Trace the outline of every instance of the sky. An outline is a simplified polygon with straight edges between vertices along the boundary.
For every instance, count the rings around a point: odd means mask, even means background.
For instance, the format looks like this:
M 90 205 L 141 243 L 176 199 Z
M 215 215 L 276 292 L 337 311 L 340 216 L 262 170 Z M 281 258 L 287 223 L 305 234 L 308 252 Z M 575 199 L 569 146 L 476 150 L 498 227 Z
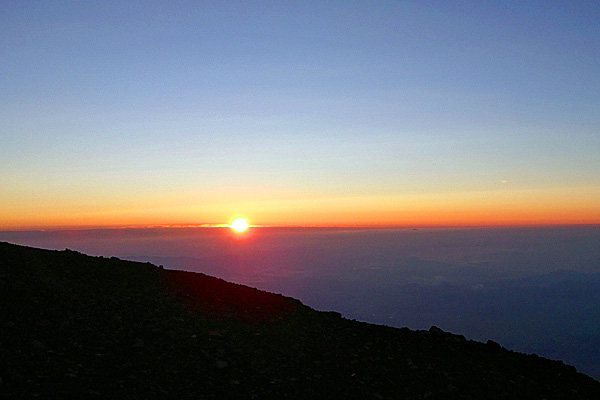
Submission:
M 341 1 L 243 2 L 141 1 L 137 2 L 0 1 L 0 229 L 225 223 L 244 215 L 251 224 L 409 226 L 560 224 L 600 223 L 600 3 L 593 1 L 564 2 L 520 1 L 469 2 Z

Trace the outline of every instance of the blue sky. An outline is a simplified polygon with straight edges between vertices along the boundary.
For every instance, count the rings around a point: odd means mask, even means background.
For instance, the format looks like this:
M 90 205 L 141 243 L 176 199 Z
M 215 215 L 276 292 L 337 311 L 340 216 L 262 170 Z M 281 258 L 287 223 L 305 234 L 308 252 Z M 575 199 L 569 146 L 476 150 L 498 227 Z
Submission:
M 274 201 L 314 201 L 320 199 L 375 198 L 430 195 L 434 198 L 476 192 L 518 201 L 524 191 L 536 191 L 527 201 L 533 204 L 560 190 L 586 199 L 585 210 L 600 199 L 600 45 L 600 4 L 596 2 L 418 2 L 209 2 L 6 2 L 0 5 L 0 182 L 6 190 L 0 196 L 0 218 L 7 227 L 52 223 L 26 214 L 47 213 L 70 225 L 80 221 L 140 222 L 143 216 L 163 216 L 166 222 L 212 222 L 225 217 L 227 207 L 274 224 L 284 214 L 261 213 Z

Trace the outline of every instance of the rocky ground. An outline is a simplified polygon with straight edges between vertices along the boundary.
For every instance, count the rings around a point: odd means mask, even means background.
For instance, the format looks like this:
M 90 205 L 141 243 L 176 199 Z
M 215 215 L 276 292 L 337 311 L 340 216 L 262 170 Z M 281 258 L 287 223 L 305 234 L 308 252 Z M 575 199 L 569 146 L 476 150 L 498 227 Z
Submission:
M 350 399 L 600 399 L 600 383 L 560 362 L 509 351 L 492 342 L 484 343 L 469 341 L 433 327 L 428 331 L 413 331 L 363 323 L 342 318 L 336 313 L 316 312 L 294 299 L 233 284 L 201 274 L 165 270 L 154 265 L 88 256 L 72 251 L 49 251 L 0 243 L 0 398 L 126 398 L 261 399 L 339 398 Z

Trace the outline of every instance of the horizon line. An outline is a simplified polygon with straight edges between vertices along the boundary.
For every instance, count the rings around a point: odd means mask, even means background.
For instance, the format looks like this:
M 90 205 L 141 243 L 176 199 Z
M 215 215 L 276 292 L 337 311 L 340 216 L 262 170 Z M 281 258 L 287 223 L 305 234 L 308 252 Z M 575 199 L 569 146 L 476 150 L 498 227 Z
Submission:
M 425 229 L 472 228 L 499 228 L 554 227 L 600 226 L 600 223 L 596 222 L 582 223 L 527 223 L 517 224 L 513 223 L 499 224 L 438 224 L 406 225 L 392 224 L 388 225 L 376 224 L 372 225 L 312 224 L 250 224 L 248 228 L 255 228 L 259 229 L 270 228 L 313 229 L 354 229 L 358 230 L 363 229 L 375 230 L 404 229 Z M 75 225 L 53 226 L 35 226 L 19 228 L 0 228 L 0 232 L 17 232 L 40 231 L 44 232 L 61 231 L 107 230 L 130 229 L 200 229 L 231 228 L 231 224 L 217 223 L 199 223 L 197 224 L 149 224 L 105 225 Z

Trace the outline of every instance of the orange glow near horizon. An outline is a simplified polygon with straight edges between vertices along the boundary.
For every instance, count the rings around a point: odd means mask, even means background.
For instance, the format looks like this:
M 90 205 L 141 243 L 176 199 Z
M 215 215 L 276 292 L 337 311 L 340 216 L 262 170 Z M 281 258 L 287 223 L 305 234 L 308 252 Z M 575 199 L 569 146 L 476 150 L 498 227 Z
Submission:
M 329 220 L 317 222 L 309 221 L 305 222 L 294 218 L 283 218 L 279 221 L 267 220 L 258 223 L 252 226 L 259 227 L 338 227 L 359 228 L 364 227 L 377 228 L 432 227 L 456 227 L 531 226 L 574 225 L 595 225 L 600 224 L 600 219 L 595 219 L 571 215 L 554 218 L 541 215 L 535 216 L 528 215 L 521 218 L 517 215 L 507 219 L 497 218 L 478 218 L 477 214 L 457 216 L 452 213 L 447 213 L 435 219 L 419 219 L 417 215 L 412 218 L 397 220 L 358 219 L 350 222 L 343 218 L 333 218 Z M 187 227 L 210 228 L 229 226 L 229 224 L 205 223 L 177 221 L 157 222 L 134 221 L 120 222 L 109 222 L 93 220 L 83 222 L 69 220 L 35 221 L 21 221 L 13 224 L 9 223 L 0 225 L 0 230 L 13 230 L 17 231 L 34 230 L 92 229 L 146 228 L 161 227 L 168 228 Z M 249 230 L 240 231 L 236 233 L 243 233 Z
M 600 224 L 600 209 L 597 205 L 600 198 L 600 188 L 585 188 L 577 190 L 570 188 L 548 190 L 494 191 L 487 192 L 416 194 L 382 196 L 316 197 L 249 201 L 245 203 L 228 199 L 217 199 L 212 203 L 196 205 L 182 204 L 176 200 L 159 204 L 137 204 L 132 200 L 125 209 L 120 209 L 108 204 L 101 206 L 94 204 L 87 207 L 76 207 L 70 202 L 39 205 L 11 202 L 11 207 L 0 210 L 0 230 L 91 228 L 97 227 L 200 226 L 231 226 L 225 222 L 233 209 L 252 220 L 254 226 L 292 226 L 403 227 L 543 225 Z
M 260 227 L 280 226 L 301 227 L 342 227 L 357 228 L 362 227 L 385 228 L 420 227 L 518 226 L 576 225 L 589 225 L 600 224 L 600 218 L 589 218 L 585 215 L 555 215 L 531 214 L 522 210 L 511 215 L 492 215 L 476 212 L 459 213 L 450 211 L 436 214 L 434 219 L 431 215 L 414 214 L 409 217 L 401 219 L 379 218 L 379 213 L 370 214 L 372 218 L 362 217 L 350 221 L 342 216 L 331 215 L 329 219 L 322 219 L 318 221 L 300 219 L 298 215 L 294 216 L 282 216 L 276 220 L 270 219 L 260 220 L 253 226 Z M 28 220 L 4 223 L 0 226 L 0 230 L 34 230 L 63 229 L 128 228 L 171 227 L 232 227 L 228 224 L 208 223 L 202 223 L 194 221 L 168 220 L 145 221 L 133 220 L 122 221 L 86 220 L 67 218 L 63 220 L 46 220 L 32 221 Z M 246 230 L 235 230 L 239 233 L 248 232 Z

